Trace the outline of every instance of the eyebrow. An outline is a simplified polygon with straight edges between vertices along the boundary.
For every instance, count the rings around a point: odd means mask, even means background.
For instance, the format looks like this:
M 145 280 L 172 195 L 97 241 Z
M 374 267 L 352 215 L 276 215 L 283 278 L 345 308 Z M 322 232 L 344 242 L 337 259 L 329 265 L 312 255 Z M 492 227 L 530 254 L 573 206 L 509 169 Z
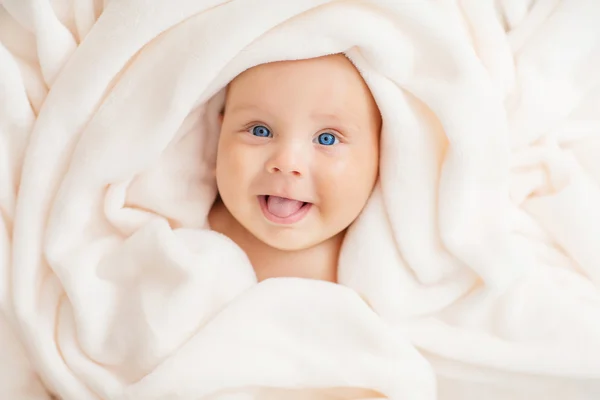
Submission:
M 270 112 L 266 109 L 262 107 L 257 106 L 253 104 L 245 104 L 241 103 L 243 104 L 236 105 L 233 107 L 229 107 L 228 106 L 227 111 L 233 113 L 244 111 L 256 111 L 265 112 L 269 113 Z M 225 111 L 225 107 L 224 110 L 222 111 Z
M 332 122 L 336 125 L 341 127 L 348 128 L 356 132 L 360 131 L 358 124 L 352 121 L 351 118 L 345 116 L 341 117 L 336 113 L 329 113 L 317 112 L 312 114 L 311 113 L 311 117 L 322 121 Z

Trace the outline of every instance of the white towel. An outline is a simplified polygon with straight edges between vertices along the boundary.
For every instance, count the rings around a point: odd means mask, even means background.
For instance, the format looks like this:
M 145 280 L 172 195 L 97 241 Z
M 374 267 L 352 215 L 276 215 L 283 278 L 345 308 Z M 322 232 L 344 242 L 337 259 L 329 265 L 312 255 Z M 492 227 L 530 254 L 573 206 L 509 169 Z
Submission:
M 245 0 L 0 0 L 0 304 L 2 356 L 0 362 L 0 399 L 49 399 L 51 393 L 62 400 L 243 399 L 356 399 L 377 398 L 424 400 L 600 399 L 600 2 L 596 0 L 313 0 L 291 1 Z M 231 240 L 205 229 L 207 213 L 215 196 L 214 161 L 222 88 L 241 71 L 264 62 L 308 58 L 342 51 L 354 62 L 372 91 L 383 117 L 380 181 L 364 211 L 347 234 L 340 257 L 339 285 L 290 277 L 258 282 L 246 256 Z

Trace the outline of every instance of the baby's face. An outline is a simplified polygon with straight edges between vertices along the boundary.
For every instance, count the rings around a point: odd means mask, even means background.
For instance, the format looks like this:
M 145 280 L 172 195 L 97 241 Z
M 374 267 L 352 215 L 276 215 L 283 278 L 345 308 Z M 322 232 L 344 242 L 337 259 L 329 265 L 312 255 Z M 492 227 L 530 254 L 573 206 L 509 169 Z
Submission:
M 244 72 L 231 82 L 228 91 L 218 148 L 216 177 L 219 192 L 227 209 L 240 224 L 262 242 L 280 250 L 300 250 L 322 243 L 345 230 L 360 213 L 367 201 L 377 180 L 379 159 L 379 134 L 381 126 L 380 114 L 368 88 L 351 62 L 342 55 L 335 55 L 306 60 L 281 62 L 259 65 Z

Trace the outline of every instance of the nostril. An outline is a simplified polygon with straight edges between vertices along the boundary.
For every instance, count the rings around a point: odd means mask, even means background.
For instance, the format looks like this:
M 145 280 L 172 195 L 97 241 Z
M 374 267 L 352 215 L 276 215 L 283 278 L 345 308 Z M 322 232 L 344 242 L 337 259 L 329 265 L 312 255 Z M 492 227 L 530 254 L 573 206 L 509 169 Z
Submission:
M 273 166 L 271 166 L 266 170 L 270 173 L 283 173 L 293 175 L 293 176 L 300 177 L 302 174 L 299 170 L 295 169 L 283 169 L 279 167 Z

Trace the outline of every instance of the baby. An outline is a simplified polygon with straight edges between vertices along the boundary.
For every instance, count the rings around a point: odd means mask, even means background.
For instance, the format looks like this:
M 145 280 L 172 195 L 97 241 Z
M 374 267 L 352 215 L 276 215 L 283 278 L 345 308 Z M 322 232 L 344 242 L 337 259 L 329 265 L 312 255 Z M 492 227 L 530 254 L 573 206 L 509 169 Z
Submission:
M 210 228 L 229 237 L 246 252 L 260 281 L 272 277 L 298 277 L 337 282 L 338 255 L 346 230 L 362 211 L 378 178 L 379 150 L 381 116 L 368 87 L 355 67 L 344 55 L 337 54 L 312 59 L 269 63 L 254 67 L 238 75 L 228 86 L 217 153 L 216 178 L 219 194 L 208 216 Z

